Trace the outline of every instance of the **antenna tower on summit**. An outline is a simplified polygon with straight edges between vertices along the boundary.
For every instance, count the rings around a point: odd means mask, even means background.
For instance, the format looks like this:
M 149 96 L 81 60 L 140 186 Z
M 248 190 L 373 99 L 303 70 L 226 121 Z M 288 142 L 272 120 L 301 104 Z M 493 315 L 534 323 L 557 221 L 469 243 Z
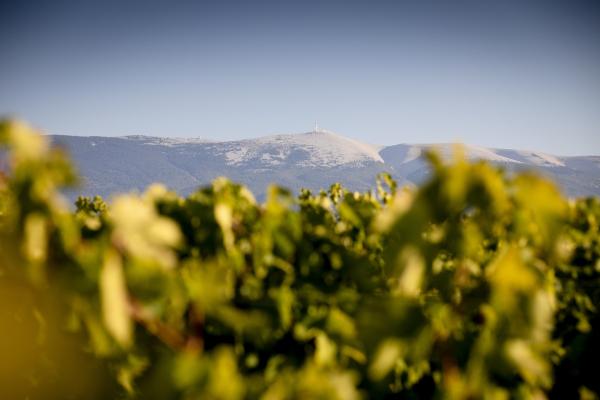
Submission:
M 316 133 L 319 132 L 318 122 L 316 121 L 315 122 L 314 132 Z

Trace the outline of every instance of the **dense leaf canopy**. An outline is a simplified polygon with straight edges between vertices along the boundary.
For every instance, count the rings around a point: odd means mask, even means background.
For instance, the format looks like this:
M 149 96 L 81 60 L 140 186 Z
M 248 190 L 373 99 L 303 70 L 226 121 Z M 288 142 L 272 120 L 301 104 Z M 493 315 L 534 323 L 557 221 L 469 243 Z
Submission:
M 321 193 L 301 192 L 298 198 L 280 187 L 272 187 L 261 205 L 245 187 L 220 178 L 185 199 L 157 184 L 142 194 L 122 194 L 107 204 L 100 198 L 78 198 L 74 209 L 65 202 L 59 192 L 76 182 L 76 174 L 65 154 L 21 121 L 5 121 L 0 124 L 0 228 L 0 354 L 0 398 L 100 398 L 121 397 L 201 399 L 315 399 L 407 398 L 490 399 L 597 398 L 600 388 L 596 370 L 600 327 L 597 307 L 600 302 L 600 201 L 596 198 L 566 200 L 551 182 L 531 174 L 508 175 L 486 163 L 468 163 L 457 150 L 451 163 L 430 154 L 431 178 L 420 188 L 398 188 L 389 175 L 381 175 L 373 192 L 354 193 L 336 184 Z

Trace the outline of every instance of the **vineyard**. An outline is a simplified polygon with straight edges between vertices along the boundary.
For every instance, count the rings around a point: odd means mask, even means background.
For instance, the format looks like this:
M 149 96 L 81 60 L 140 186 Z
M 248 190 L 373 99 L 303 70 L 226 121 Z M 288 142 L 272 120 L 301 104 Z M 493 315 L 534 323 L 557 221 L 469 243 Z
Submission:
M 452 162 L 429 153 L 431 176 L 420 188 L 399 188 L 389 175 L 379 175 L 373 192 L 355 193 L 337 184 L 318 194 L 303 190 L 297 197 L 283 188 L 272 187 L 261 205 L 244 186 L 220 178 L 185 199 L 157 184 L 140 194 L 122 194 L 106 202 L 100 198 L 79 198 L 74 206 L 67 203 L 60 192 L 77 184 L 77 174 L 64 151 L 51 146 L 46 139 L 23 122 L 0 121 L 0 365 L 0 399 L 132 398 L 149 399 L 430 399 L 599 399 L 600 381 L 597 369 L 600 347 L 600 198 L 566 200 L 552 183 L 531 173 L 508 174 L 483 162 L 468 163 L 457 148 Z

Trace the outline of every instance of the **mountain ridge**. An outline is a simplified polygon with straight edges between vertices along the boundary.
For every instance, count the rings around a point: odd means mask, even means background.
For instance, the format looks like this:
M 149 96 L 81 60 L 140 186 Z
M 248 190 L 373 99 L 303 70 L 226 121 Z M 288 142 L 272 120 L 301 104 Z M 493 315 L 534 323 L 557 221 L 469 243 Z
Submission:
M 70 192 L 70 196 L 99 194 L 104 196 L 131 190 L 142 190 L 152 182 L 161 182 L 184 195 L 222 175 L 247 185 L 261 197 L 271 182 L 295 190 L 304 187 L 315 190 L 323 189 L 338 181 L 353 190 L 368 190 L 373 188 L 376 174 L 387 171 L 402 184 L 420 184 L 428 175 L 428 166 L 423 157 L 426 151 L 436 149 L 445 158 L 451 158 L 456 145 L 451 143 L 425 144 L 399 144 L 387 146 L 370 145 L 334 132 L 319 129 L 311 132 L 272 135 L 251 139 L 217 141 L 200 138 L 172 138 L 138 135 L 118 137 L 50 135 L 51 140 L 70 151 L 83 176 L 83 184 L 78 190 Z M 600 195 L 600 156 L 557 156 L 543 152 L 514 149 L 496 149 L 467 144 L 461 146 L 468 159 L 475 160 L 486 160 L 509 171 L 532 170 L 550 177 L 570 196 Z

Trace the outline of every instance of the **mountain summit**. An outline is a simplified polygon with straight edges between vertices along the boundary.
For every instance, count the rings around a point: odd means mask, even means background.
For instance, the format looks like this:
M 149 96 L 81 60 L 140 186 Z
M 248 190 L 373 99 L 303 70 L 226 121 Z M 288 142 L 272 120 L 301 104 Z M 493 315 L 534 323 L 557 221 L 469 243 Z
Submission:
M 245 165 L 257 163 L 265 166 L 296 165 L 300 167 L 331 167 L 351 164 L 356 166 L 376 162 L 383 163 L 383 160 L 374 147 L 342 136 L 330 131 L 319 130 L 310 132 L 297 134 L 286 134 L 270 136 L 257 139 L 222 143 L 214 147 L 218 154 L 223 154 L 228 165 Z

